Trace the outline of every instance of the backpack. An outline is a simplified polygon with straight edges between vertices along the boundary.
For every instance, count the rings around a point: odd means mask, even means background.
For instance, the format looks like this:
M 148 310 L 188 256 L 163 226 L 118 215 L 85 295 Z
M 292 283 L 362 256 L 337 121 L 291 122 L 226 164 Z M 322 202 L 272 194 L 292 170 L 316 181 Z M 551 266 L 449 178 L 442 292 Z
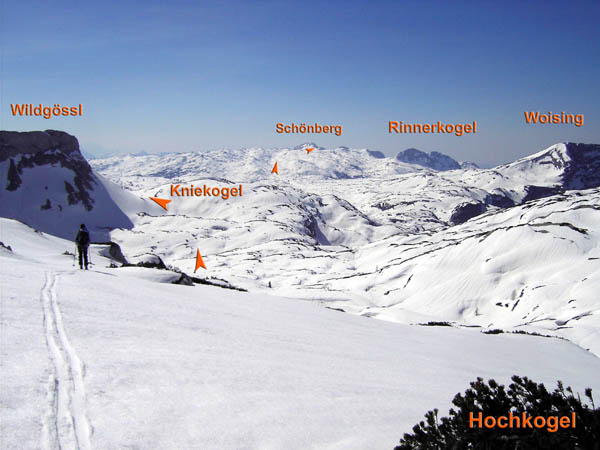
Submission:
M 90 242 L 90 239 L 89 234 L 87 230 L 79 230 L 79 231 L 75 240 L 79 246 L 88 246 Z

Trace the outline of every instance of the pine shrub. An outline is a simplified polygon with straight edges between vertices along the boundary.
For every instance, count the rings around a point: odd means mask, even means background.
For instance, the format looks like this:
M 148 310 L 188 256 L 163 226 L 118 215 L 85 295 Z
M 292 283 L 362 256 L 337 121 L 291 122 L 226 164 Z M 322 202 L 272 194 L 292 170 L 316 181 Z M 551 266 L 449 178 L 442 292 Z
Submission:
M 450 409 L 448 417 L 439 418 L 437 409 L 426 413 L 425 418 L 413 427 L 412 434 L 406 433 L 394 450 L 539 450 L 550 449 L 573 450 L 600 450 L 600 408 L 595 407 L 592 391 L 589 387 L 583 392 L 588 402 L 583 402 L 579 394 L 574 394 L 570 387 L 565 388 L 559 380 L 554 392 L 549 392 L 543 384 L 538 384 L 525 377 L 514 376 L 508 389 L 491 379 L 486 384 L 481 377 L 471 383 L 464 395 L 457 393 L 452 402 L 456 409 Z M 524 411 L 530 417 L 570 416 L 575 413 L 576 427 L 559 428 L 554 433 L 545 428 L 488 428 L 476 426 L 470 427 L 470 412 L 477 418 L 480 411 L 485 416 L 508 416 L 510 412 L 521 415 Z

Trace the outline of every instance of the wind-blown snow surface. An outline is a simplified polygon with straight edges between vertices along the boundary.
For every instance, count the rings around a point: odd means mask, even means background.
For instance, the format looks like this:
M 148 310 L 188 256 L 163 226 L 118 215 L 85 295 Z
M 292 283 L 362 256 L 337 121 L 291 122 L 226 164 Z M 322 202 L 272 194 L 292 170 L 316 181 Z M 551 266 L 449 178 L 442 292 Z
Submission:
M 105 269 L 104 247 L 92 246 L 93 272 L 74 270 L 72 256 L 63 254 L 73 243 L 37 232 L 13 220 L 0 219 L 0 240 L 13 251 L 0 247 L 2 370 L 0 437 L 2 449 L 51 448 L 236 449 L 389 449 L 433 406 L 445 411 L 455 393 L 463 391 L 477 375 L 507 383 L 511 374 L 525 375 L 552 388 L 559 378 L 580 392 L 587 386 L 599 390 L 600 360 L 568 341 L 523 335 L 485 335 L 472 329 L 418 327 L 372 320 L 323 308 L 316 303 L 202 286 L 192 287 L 168 284 L 169 272 L 138 268 Z
M 536 189 L 551 193 L 580 183 L 569 178 L 577 145 L 558 144 L 533 155 L 495 169 L 440 172 L 421 169 L 387 158 L 372 157 L 369 152 L 342 148 L 332 150 L 316 149 L 308 155 L 301 148 L 269 151 L 257 148 L 238 152 L 110 158 L 93 162 L 94 168 L 122 183 L 133 183 L 141 197 L 155 196 L 172 199 L 167 213 L 156 206 L 139 211 L 125 208 L 136 226 L 133 230 L 116 230 L 110 235 L 134 261 L 148 253 L 159 255 L 167 264 L 192 272 L 197 248 L 202 251 L 209 274 L 250 290 L 324 302 L 348 312 L 406 323 L 441 320 L 463 325 L 526 331 L 563 336 L 600 356 L 599 252 L 600 194 L 598 189 L 574 190 L 521 204 Z M 170 183 L 218 186 L 244 184 L 245 196 L 238 198 L 171 198 Z M 460 225 L 450 226 L 452 211 L 464 203 L 484 205 L 486 212 Z M 268 174 L 275 160 L 279 163 L 281 176 Z M 586 151 L 593 156 L 598 149 L 592 145 Z

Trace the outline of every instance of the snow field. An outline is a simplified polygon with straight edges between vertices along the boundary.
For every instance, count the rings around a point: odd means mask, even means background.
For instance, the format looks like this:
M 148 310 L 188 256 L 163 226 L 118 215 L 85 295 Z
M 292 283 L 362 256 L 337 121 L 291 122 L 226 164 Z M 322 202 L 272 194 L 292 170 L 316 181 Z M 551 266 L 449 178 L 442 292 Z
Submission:
M 152 269 L 102 269 L 108 264 L 95 247 L 93 271 L 74 270 L 68 256 L 61 255 L 71 242 L 43 236 L 16 222 L 2 218 L 0 240 L 14 249 L 0 254 L 2 295 L 3 369 L 1 434 L 4 448 L 52 448 L 60 441 L 62 448 L 86 448 L 86 437 L 90 448 L 315 449 L 390 449 L 430 408 L 437 407 L 445 413 L 455 393 L 464 391 L 477 375 L 507 383 L 512 374 L 526 375 L 552 388 L 558 378 L 580 391 L 589 386 L 598 391 L 599 359 L 567 341 L 522 335 L 484 335 L 476 331 L 443 327 L 422 327 L 383 322 L 330 310 L 317 303 L 203 286 L 190 287 L 160 283 L 162 272 Z M 51 424 L 60 424 L 53 434 Z

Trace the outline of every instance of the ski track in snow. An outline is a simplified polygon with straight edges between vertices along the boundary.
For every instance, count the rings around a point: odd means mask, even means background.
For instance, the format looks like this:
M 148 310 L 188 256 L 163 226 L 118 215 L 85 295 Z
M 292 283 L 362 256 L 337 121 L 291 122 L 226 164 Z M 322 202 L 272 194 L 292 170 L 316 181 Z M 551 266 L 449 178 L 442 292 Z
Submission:
M 58 275 L 51 272 L 46 272 L 46 280 L 41 295 L 46 342 L 54 368 L 49 378 L 48 385 L 48 408 L 42 420 L 43 425 L 42 434 L 42 448 L 46 450 L 54 449 L 67 450 L 91 450 L 90 440 L 92 429 L 85 411 L 85 389 L 83 377 L 84 366 L 70 343 L 65 330 L 57 298 L 56 290 Z

